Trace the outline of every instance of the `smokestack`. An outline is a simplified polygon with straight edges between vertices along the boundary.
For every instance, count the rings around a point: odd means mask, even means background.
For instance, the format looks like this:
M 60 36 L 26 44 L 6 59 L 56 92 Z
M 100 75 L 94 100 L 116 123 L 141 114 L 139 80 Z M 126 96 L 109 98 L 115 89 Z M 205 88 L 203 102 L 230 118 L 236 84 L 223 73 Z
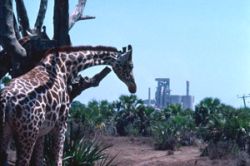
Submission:
M 152 105 L 151 104 L 151 88 L 148 88 L 148 106 Z
M 186 81 L 186 96 L 189 96 L 189 81 Z

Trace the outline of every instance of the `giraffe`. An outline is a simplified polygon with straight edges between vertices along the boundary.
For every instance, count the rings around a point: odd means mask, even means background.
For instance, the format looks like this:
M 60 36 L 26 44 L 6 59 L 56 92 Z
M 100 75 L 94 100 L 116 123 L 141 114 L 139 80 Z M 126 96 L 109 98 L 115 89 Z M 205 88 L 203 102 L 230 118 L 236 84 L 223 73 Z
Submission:
M 114 48 L 101 46 L 95 47 L 88 46 L 72 47 L 66 47 L 57 49 L 53 49 L 46 53 L 45 58 L 35 67 L 27 73 L 12 80 L 0 93 L 0 164 L 6 165 L 7 151 L 10 138 L 13 137 L 16 143 L 17 151 L 17 158 L 16 165 L 21 166 L 28 166 L 34 149 L 41 148 L 42 141 L 43 136 L 50 132 L 54 137 L 54 146 L 53 144 L 55 162 L 57 166 L 61 166 L 62 164 L 63 147 L 67 125 L 66 121 L 67 119 L 70 105 L 70 101 L 67 84 L 76 77 L 79 72 L 92 66 L 101 65 L 107 65 L 111 66 L 113 70 L 121 81 L 125 83 L 131 93 L 136 93 L 136 85 L 133 74 L 132 52 L 132 48 L 129 44 L 128 51 L 122 52 Z

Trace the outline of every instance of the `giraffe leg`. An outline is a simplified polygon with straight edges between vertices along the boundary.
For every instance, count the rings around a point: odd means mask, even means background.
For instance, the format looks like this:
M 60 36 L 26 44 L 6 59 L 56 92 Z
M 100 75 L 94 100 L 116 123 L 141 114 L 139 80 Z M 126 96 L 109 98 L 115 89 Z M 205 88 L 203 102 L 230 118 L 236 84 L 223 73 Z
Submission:
M 31 126 L 29 131 L 24 130 L 24 126 L 19 127 L 19 131 L 17 131 L 15 132 L 15 136 L 17 152 L 17 156 L 16 165 L 19 166 L 29 166 L 32 154 L 36 141 L 38 137 L 39 128 L 36 126 Z
M 60 124 L 57 124 L 55 127 L 52 132 L 53 136 L 53 151 L 55 162 L 56 164 L 54 165 L 58 166 L 62 166 L 62 162 L 63 152 L 65 137 L 65 133 L 67 129 L 67 125 L 66 121 L 64 122 L 60 122 Z
M 16 165 L 19 166 L 29 166 L 30 161 L 32 153 L 35 143 L 35 139 L 23 139 L 21 143 L 21 141 L 18 141 L 17 146 L 17 158 Z
M 42 136 L 38 138 L 35 145 L 32 155 L 31 162 L 31 166 L 43 166 L 44 164 L 44 136 Z
M 1 148 L 0 161 L 0 165 L 7 166 L 8 164 L 7 165 L 8 161 L 8 154 L 7 150 L 8 152 L 10 142 L 12 138 L 12 134 L 10 126 L 7 123 L 4 129 L 3 137 L 3 141 L 1 142 L 1 146 L 2 150 Z

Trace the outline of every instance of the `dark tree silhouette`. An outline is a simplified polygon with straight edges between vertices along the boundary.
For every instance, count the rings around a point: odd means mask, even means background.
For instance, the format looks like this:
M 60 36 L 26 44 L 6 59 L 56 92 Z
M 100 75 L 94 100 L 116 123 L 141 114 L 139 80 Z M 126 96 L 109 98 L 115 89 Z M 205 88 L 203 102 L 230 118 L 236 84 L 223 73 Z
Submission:
M 13 0 L 0 0 L 0 45 L 4 49 L 0 51 L 0 79 L 8 73 L 14 78 L 19 76 L 25 73 L 34 67 L 43 57 L 45 52 L 52 48 L 66 46 L 70 46 L 71 42 L 70 38 L 69 31 L 75 24 L 77 22 L 81 20 L 93 19 L 96 17 L 90 16 L 84 16 L 83 13 L 87 0 L 78 0 L 78 3 L 70 16 L 69 13 L 69 0 L 54 0 L 54 34 L 53 39 L 50 39 L 46 33 L 46 28 L 43 24 L 47 8 L 48 0 L 41 0 L 39 9 L 34 27 L 35 28 L 30 27 L 29 19 L 27 13 L 23 0 L 16 0 L 16 16 L 13 11 Z M 69 88 L 72 100 L 84 90 L 88 88 L 98 86 L 101 80 L 112 70 L 106 68 L 92 78 L 83 77 L 80 75 L 70 83 Z

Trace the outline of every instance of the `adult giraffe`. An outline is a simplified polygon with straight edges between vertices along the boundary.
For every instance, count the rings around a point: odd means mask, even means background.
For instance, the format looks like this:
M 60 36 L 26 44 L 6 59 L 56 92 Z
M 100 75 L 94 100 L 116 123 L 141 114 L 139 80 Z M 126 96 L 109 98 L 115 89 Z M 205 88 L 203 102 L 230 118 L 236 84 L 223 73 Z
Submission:
M 59 49 L 54 49 L 48 52 L 46 56 L 37 66 L 27 73 L 14 79 L 1 91 L 0 102 L 0 151 L 1 149 L 0 160 L 2 165 L 6 164 L 7 152 L 10 138 L 13 136 L 16 142 L 17 148 L 17 159 L 16 164 L 19 166 L 28 166 L 37 140 L 39 141 L 41 137 L 50 132 L 54 135 L 54 158 L 57 166 L 61 166 L 62 164 L 63 147 L 67 125 L 66 121 L 68 116 L 70 100 L 67 90 L 67 83 L 77 76 L 78 72 L 89 67 L 97 65 L 110 65 L 120 80 L 121 80 L 127 85 L 130 92 L 135 94 L 136 90 L 136 84 L 133 77 L 132 48 L 129 44 L 127 52 L 121 52 L 114 48 L 101 46 L 97 47 L 84 46 L 80 47 L 67 47 Z

